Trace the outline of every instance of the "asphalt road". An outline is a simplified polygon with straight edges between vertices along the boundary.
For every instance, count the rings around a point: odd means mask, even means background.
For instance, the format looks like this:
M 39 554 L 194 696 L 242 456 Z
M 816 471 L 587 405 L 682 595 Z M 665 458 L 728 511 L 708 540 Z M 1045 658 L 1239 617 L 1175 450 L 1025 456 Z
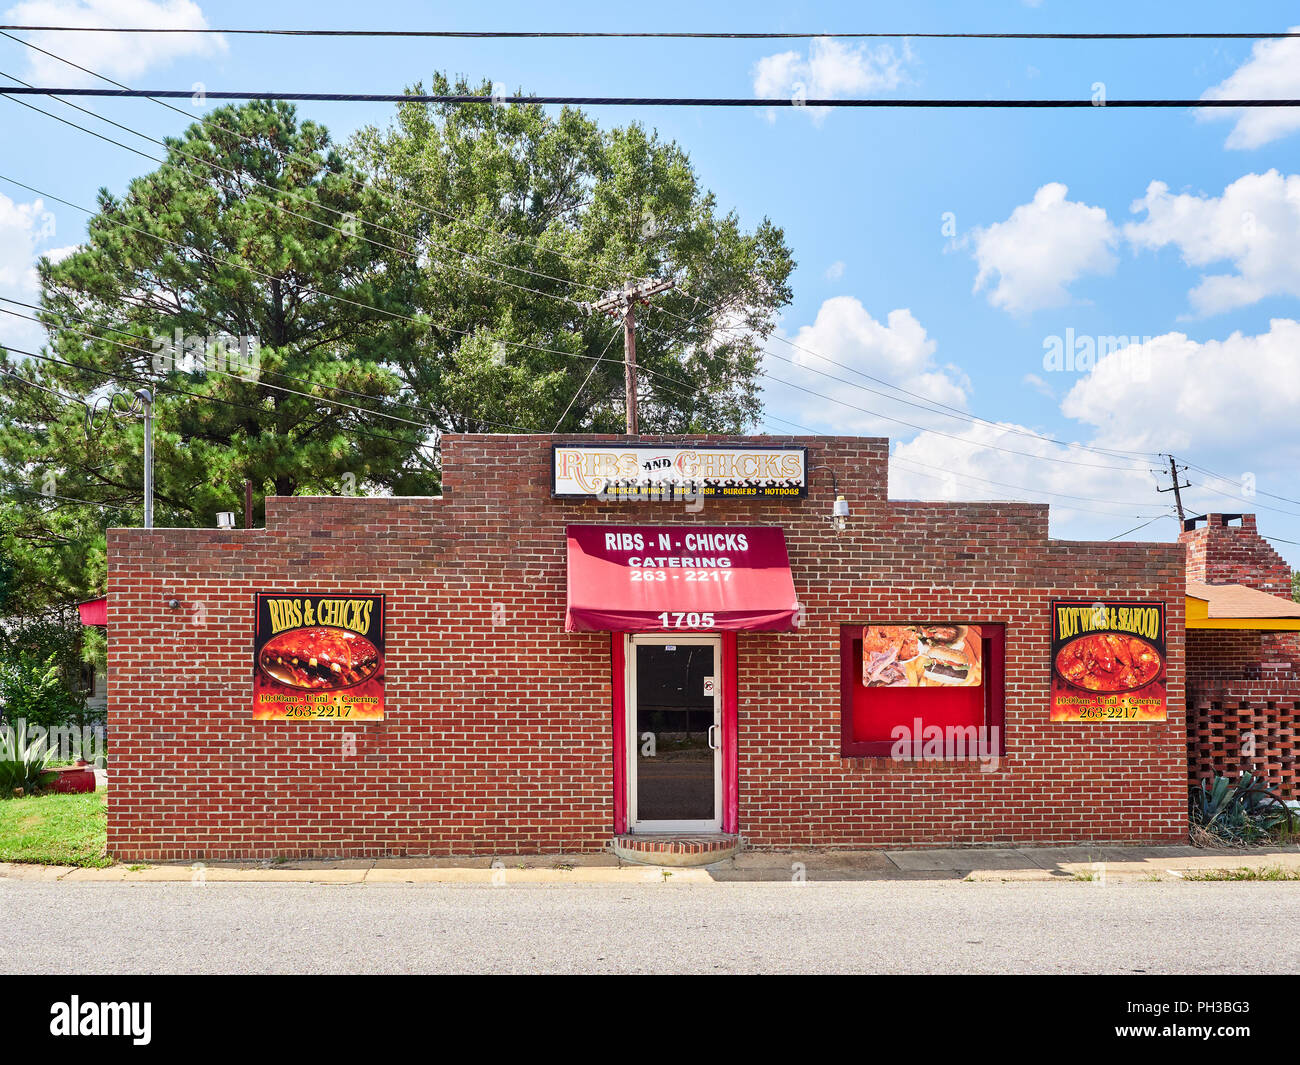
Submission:
M 420 885 L 0 883 L 0 972 L 107 973 L 606 972 L 1167 973 L 1294 973 L 1300 970 L 1300 883 L 975 883 L 928 881 L 786 884 L 761 883 L 543 886 Z

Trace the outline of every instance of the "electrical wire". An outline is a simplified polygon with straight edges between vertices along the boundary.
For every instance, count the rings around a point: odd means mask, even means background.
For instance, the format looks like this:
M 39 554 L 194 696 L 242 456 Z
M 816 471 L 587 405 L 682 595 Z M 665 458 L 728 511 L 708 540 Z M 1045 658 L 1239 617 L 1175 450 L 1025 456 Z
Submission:
M 869 393 L 894 400 L 898 402 L 930 412 L 940 413 L 935 407 L 942 408 L 943 411 L 949 412 L 947 416 L 970 423 L 982 423 L 997 429 L 1001 433 L 1024 436 L 1034 439 L 1043 439 L 1040 435 L 1011 426 L 1007 426 L 965 412 L 946 404 L 928 399 L 892 383 L 876 377 L 825 356 L 807 347 L 788 340 L 777 333 L 776 338 L 796 349 L 804 352 L 832 365 L 840 366 L 864 378 L 924 402 L 911 402 L 870 389 L 856 383 L 848 381 L 812 367 L 803 367 L 814 372 L 850 386 L 859 388 Z M 137 153 L 156 162 L 163 162 L 155 157 L 121 144 L 111 138 L 107 138 L 99 134 L 73 123 L 28 104 L 23 105 L 82 131 L 101 138 L 109 142 Z M 82 112 L 97 118 L 135 135 L 167 148 L 165 143 L 131 128 L 123 125 L 80 106 L 66 101 L 59 101 Z M 570 298 L 522 286 L 516 285 L 511 282 L 488 275 L 477 274 L 471 271 L 467 271 L 471 275 L 498 282 L 530 293 L 548 298 L 554 298 L 572 304 L 577 303 Z M 8 34 L 3 34 L 11 39 L 30 46 L 46 55 L 115 85 L 122 85 L 97 73 L 54 54 Z M 1060 446 L 1086 450 L 1101 454 L 1122 455 L 1141 455 L 1149 458 L 1152 453 L 1127 452 L 1114 449 L 1106 449 L 1075 442 L 1060 443 Z M 664 307 L 660 304 L 651 304 L 653 308 L 692 326 L 696 324 Z M 181 151 L 180 154 L 211 166 L 228 174 L 234 173 L 208 160 L 204 160 L 197 156 Z M 792 365 L 799 365 L 794 360 L 780 356 L 766 349 L 764 353 Z M 311 219 L 293 212 L 287 212 L 310 221 L 314 221 L 326 227 L 340 232 L 344 232 L 316 219 Z M 393 246 L 373 241 L 369 242 L 373 244 L 408 254 L 412 254 L 403 249 L 392 248 Z M 408 234 L 382 226 L 378 226 L 389 232 L 395 233 L 407 239 L 414 239 Z M 278 193 L 286 193 L 286 190 L 280 190 L 252 179 L 258 184 Z M 716 309 L 706 306 L 703 312 L 697 317 L 701 317 L 705 314 L 716 313 Z M 170 105 L 164 104 L 160 101 L 154 101 L 165 107 L 183 114 L 183 111 Z M 515 267 L 488 259 L 493 263 L 516 269 L 527 270 L 527 268 Z M 29 84 L 6 73 L 4 76 L 8 77 L 25 85 Z M 549 278 L 563 283 L 576 284 L 556 278 Z M 699 297 L 690 297 L 695 300 L 696 306 L 700 305 Z M 277 204 L 270 204 L 282 210 L 288 210 Z M 591 288 L 594 286 L 584 285 L 580 287 Z M 334 212 L 343 217 L 343 212 Z M 14 103 L 22 103 L 22 101 L 15 100 Z M 675 338 L 669 337 L 670 342 Z M 362 240 L 369 240 L 363 236 Z M 550 275 L 539 275 L 546 277 Z M 910 423 L 901 423 L 906 425 Z M 471 254 L 469 257 L 474 258 Z
M 64 496 L 31 489 L 23 485 L 9 482 L 0 482 L 1 485 L 12 490 L 22 491 L 44 499 L 63 501 L 76 504 L 95 506 L 123 511 L 133 509 L 131 506 Z
M 1020 109 L 1096 109 L 1279 108 L 1300 106 L 1300 98 L 1216 98 L 1212 99 L 1160 98 L 1106 99 L 1104 103 L 1088 98 L 850 98 L 646 97 L 529 95 L 487 96 L 476 94 L 374 93 L 347 93 L 203 90 L 205 99 L 313 102 L 386 103 L 495 106 L 510 105 L 530 106 L 555 105 L 584 107 L 607 106 L 753 108 Z M 0 86 L 0 95 L 18 96 L 33 95 L 117 98 L 191 99 L 195 90 L 115 89 L 42 86 Z
M 147 385 L 160 393 L 182 395 L 212 403 L 247 411 L 260 416 L 275 413 L 268 409 L 158 384 L 146 378 L 113 372 L 8 345 L 0 340 L 0 348 L 31 358 L 68 367 L 121 382 Z M 425 450 L 436 450 L 433 445 L 408 440 L 354 427 L 337 427 L 337 431 L 345 435 L 371 438 L 393 442 Z M 75 329 L 70 330 L 128 350 L 145 354 L 138 349 Z M 14 314 L 0 307 L 0 313 Z
M 432 326 L 457 335 L 472 337 L 479 335 L 475 331 L 459 329 L 436 319 L 415 317 L 357 301 L 341 295 L 327 292 L 308 285 L 299 285 L 300 290 L 325 299 L 330 299 L 393 319 L 407 322 L 425 328 Z M 201 251 L 124 222 L 113 220 L 107 224 L 133 232 L 186 252 L 191 252 L 208 261 L 228 266 L 270 280 L 277 280 L 274 276 L 249 265 Z M 92 216 L 98 213 L 86 207 L 27 184 L 7 175 L 0 174 L 0 179 L 24 190 Z M 598 357 L 499 338 L 495 341 L 503 346 L 590 361 L 598 361 Z
M 377 183 L 369 186 L 388 202 L 422 208 L 447 219 L 491 235 L 505 238 L 511 243 L 523 245 L 588 269 L 595 269 L 620 282 L 629 280 L 631 275 L 620 274 L 607 265 L 596 264 L 547 246 L 493 230 L 486 226 L 477 225 L 460 215 L 439 208 L 423 199 L 404 196 Z M 22 38 L 0 31 L 0 35 L 37 52 L 106 83 L 124 89 L 131 89 L 128 85 L 50 51 Z M 209 114 L 207 118 L 215 128 L 252 146 L 258 146 L 255 138 L 212 120 Z M 523 267 L 503 263 L 501 265 L 555 281 L 590 289 L 595 287 L 570 281 Z M 195 118 L 192 113 L 163 100 L 147 97 L 152 102 L 189 120 Z M 298 161 L 308 162 L 314 165 L 316 161 L 296 152 L 288 152 L 285 157 Z M 107 122 L 111 120 L 66 101 L 59 101 L 100 118 Z M 357 189 L 363 188 L 364 183 L 358 180 L 353 186 Z M 130 130 L 147 139 L 154 139 L 136 131 Z M 462 254 L 470 254 L 459 249 L 453 249 Z
M 40 32 L 86 32 L 103 33 L 399 38 L 498 39 L 707 39 L 734 40 L 863 39 L 977 39 L 1121 41 L 1136 40 L 1264 40 L 1300 37 L 1297 31 L 1233 32 L 901 32 L 650 31 L 414 30 L 262 28 L 168 27 L 118 27 L 59 25 L 3 24 L 0 30 Z
M 1173 518 L 1172 514 L 1161 514 L 1133 528 L 1120 533 L 1108 538 L 1108 542 L 1117 540 L 1121 537 L 1128 535 L 1141 529 L 1162 518 Z
M 596 361 L 592 366 L 587 376 L 575 392 L 552 430 L 552 435 L 558 432 L 561 425 L 581 393 L 586 387 L 600 365 L 600 361 Z M 601 354 L 601 360 L 607 354 L 618 334 L 617 330 L 611 333 L 610 338 Z

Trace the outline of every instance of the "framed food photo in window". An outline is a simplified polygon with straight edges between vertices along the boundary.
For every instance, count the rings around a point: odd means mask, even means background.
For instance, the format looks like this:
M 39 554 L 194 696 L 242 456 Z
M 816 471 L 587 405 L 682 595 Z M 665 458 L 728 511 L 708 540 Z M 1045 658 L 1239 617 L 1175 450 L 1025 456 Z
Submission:
M 924 622 L 852 625 L 841 628 L 841 754 L 845 757 L 878 757 L 902 760 L 962 760 L 1004 754 L 1004 628 L 1000 623 Z

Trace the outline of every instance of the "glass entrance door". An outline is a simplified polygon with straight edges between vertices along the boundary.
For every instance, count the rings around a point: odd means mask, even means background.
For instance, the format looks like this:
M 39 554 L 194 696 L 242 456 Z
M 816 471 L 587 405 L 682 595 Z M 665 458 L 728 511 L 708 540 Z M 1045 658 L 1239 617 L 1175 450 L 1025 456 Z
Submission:
M 712 636 L 633 637 L 631 643 L 631 675 L 629 679 L 631 822 L 634 831 L 715 831 L 720 829 L 721 776 L 720 753 L 721 742 L 720 639 Z

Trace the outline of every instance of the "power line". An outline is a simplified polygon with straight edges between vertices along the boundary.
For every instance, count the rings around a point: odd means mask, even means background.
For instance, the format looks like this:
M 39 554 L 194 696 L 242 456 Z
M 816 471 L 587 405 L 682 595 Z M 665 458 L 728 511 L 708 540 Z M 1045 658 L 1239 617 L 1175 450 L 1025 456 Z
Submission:
M 146 378 L 113 372 L 11 346 L 0 340 L 0 348 L 28 357 L 61 365 L 121 382 L 149 385 L 159 392 L 167 394 L 182 395 L 208 402 L 243 410 L 262 416 L 273 413 L 269 410 L 234 401 L 157 384 Z M 348 436 L 359 436 L 389 441 L 421 449 L 434 450 L 433 446 L 354 427 L 338 427 L 338 431 Z M 74 329 L 69 330 L 135 352 L 140 350 L 109 339 Z M 0 313 L 15 314 L 10 311 L 0 308 Z
M 959 477 L 995 486 L 1044 495 L 1057 496 L 1082 501 L 1116 505 L 1141 507 L 1150 505 L 1145 501 L 1124 501 L 1094 497 L 1088 497 L 996 481 L 971 474 L 959 473 L 952 471 L 903 456 L 892 456 L 891 461 L 903 463 L 912 463 L 930 469 L 938 470 L 946 476 Z
M 68 396 L 62 393 L 25 378 L 11 371 L 0 368 L 0 374 L 11 378 L 22 384 L 42 391 L 54 396 L 67 403 L 84 403 L 80 398 Z
M 1238 489 L 1243 489 L 1247 486 L 1241 481 L 1226 476 L 1187 460 L 1187 466 L 1209 476 L 1214 477 Z M 1253 492 L 1298 505 L 1300 505 L 1300 500 L 1287 497 L 1252 486 Z
M 0 482 L 0 484 L 12 490 L 22 491 L 47 500 L 55 500 L 78 504 L 103 507 L 118 510 L 134 509 L 130 506 L 64 496 L 31 489 L 23 485 L 9 482 Z
M 376 183 L 369 187 L 390 203 L 421 207 L 439 216 L 504 239 L 513 244 L 526 246 L 563 260 L 589 268 L 594 268 L 620 280 L 628 279 L 630 275 L 620 274 L 610 266 L 593 264 L 586 260 L 509 233 L 502 233 L 472 222 L 461 215 L 443 210 L 422 199 L 401 195 Z M 121 89 L 130 90 L 130 86 L 23 39 L 0 30 L 0 35 L 68 66 Z M 559 282 L 595 290 L 596 286 L 570 281 L 527 268 L 488 259 L 503 266 Z M 207 119 L 217 129 L 250 145 L 256 145 L 255 138 L 216 122 L 208 114 Z M 195 118 L 192 113 L 163 100 L 145 97 L 161 107 L 174 112 L 189 120 Z M 294 160 L 313 162 L 298 152 L 287 152 L 286 157 Z M 87 112 L 108 122 L 112 121 L 94 112 Z M 154 140 L 144 134 L 129 130 L 146 139 Z M 360 189 L 364 184 L 358 180 L 353 187 Z M 453 246 L 459 254 L 471 254 Z M 70 107 L 78 106 L 60 100 Z M 119 128 L 128 129 L 114 122 Z
M 457 335 L 472 337 L 479 335 L 474 331 L 456 328 L 436 319 L 415 317 L 357 301 L 335 293 L 330 293 L 308 285 L 299 285 L 300 290 L 325 299 L 330 299 L 387 317 L 425 328 L 432 326 Z M 274 276 L 247 263 L 242 263 L 205 252 L 121 221 L 109 220 L 107 224 L 133 232 L 186 252 L 191 252 L 205 260 L 225 265 L 270 280 L 277 280 Z M 96 212 L 83 206 L 30 185 L 4 174 L 0 174 L 0 180 L 94 217 Z M 591 361 L 599 361 L 599 357 L 515 341 L 496 338 L 496 343 L 509 347 Z
M 274 193 L 305 201 L 315 208 L 326 211 L 344 220 L 361 221 L 357 217 L 310 199 L 289 189 L 279 189 L 250 175 L 244 175 L 174 146 L 80 106 L 52 96 L 57 101 L 131 134 L 174 151 L 179 155 L 236 178 L 243 178 Z M 292 210 L 279 203 L 249 194 L 245 199 L 265 204 L 292 216 L 348 237 L 418 260 L 418 252 L 369 238 L 359 231 L 353 231 Z M 167 161 L 23 101 L 10 98 L 12 102 L 161 165 Z M 577 306 L 579 302 L 569 297 L 552 294 L 487 274 L 480 274 L 462 267 L 459 271 L 466 275 L 493 281 L 532 294 L 558 299 Z M 468 259 L 486 261 L 505 268 L 535 274 L 532 270 L 480 256 L 431 238 L 423 238 L 431 245 L 448 249 Z M 367 225 L 419 242 L 420 238 L 369 220 Z M 541 274 L 537 275 L 559 283 L 598 291 L 594 286 Z M 24 85 L 29 84 L 1 70 L 0 75 Z
M 944 411 L 950 412 L 947 416 L 973 424 L 978 423 L 985 424 L 997 429 L 1001 433 L 1024 436 L 1035 439 L 1041 439 L 1040 435 L 975 416 L 946 404 L 926 398 L 892 383 L 873 376 L 848 365 L 829 358 L 805 346 L 796 343 L 776 334 L 776 338 L 794 348 L 805 352 L 829 364 L 842 367 L 866 379 L 870 380 L 924 402 L 916 403 L 899 399 L 894 396 L 889 396 L 853 382 L 848 381 L 812 367 L 804 367 L 814 372 L 850 386 L 862 389 L 867 392 L 927 411 L 933 411 L 939 413 L 935 408 L 940 408 Z M 493 281 L 537 295 L 562 301 L 571 304 L 576 303 L 571 298 L 541 291 L 524 286 L 520 286 L 508 281 L 488 275 L 478 274 L 471 271 L 464 271 L 470 275 Z M 142 138 L 167 148 L 165 143 L 119 123 L 67 101 L 59 101 L 66 105 L 90 115 Z M 1144 457 L 1150 457 L 1153 453 L 1126 452 L 1121 450 L 1101 448 L 1092 445 L 1082 444 L 1075 442 L 1064 442 L 1059 446 L 1086 450 L 1101 454 L 1116 455 L 1130 455 Z M 134 152 L 157 162 L 163 162 L 155 157 L 149 155 L 94 132 L 37 108 L 31 108 L 39 112 L 82 131 Z M 122 84 L 97 73 L 29 43 L 5 34 L 12 39 L 29 46 L 44 54 L 117 86 L 125 88 Z M 687 319 L 665 307 L 657 305 L 651 305 L 656 309 L 660 310 L 666 314 L 693 327 L 699 323 Z M 181 150 L 180 154 L 211 166 L 225 173 L 234 173 L 216 164 Z M 485 260 L 509 269 L 516 269 L 531 273 L 536 273 L 524 267 L 516 267 L 509 264 L 502 263 L 497 260 L 489 259 Z M 279 194 L 294 195 L 286 190 L 277 189 L 262 182 L 252 179 L 257 183 Z M 778 355 L 766 349 L 764 353 L 793 365 L 798 365 L 795 361 Z M 398 249 L 381 242 L 368 241 L 374 245 L 409 254 L 414 254 L 402 249 Z M 313 221 L 332 229 L 338 229 L 316 219 L 307 218 L 292 211 L 287 212 L 309 221 Z M 382 226 L 377 227 L 397 234 L 408 239 L 417 239 L 408 234 Z M 171 105 L 155 100 L 159 105 L 182 114 L 186 113 Z M 539 275 L 563 283 L 577 286 L 577 283 L 557 278 L 550 277 L 540 273 Z M 716 309 L 705 306 L 704 310 L 699 317 L 705 314 L 716 314 Z M 281 210 L 288 210 L 279 204 L 269 203 Z M 735 334 L 724 330 L 722 335 L 730 335 L 734 338 Z M 696 297 L 692 297 L 698 307 L 700 300 Z M 477 258 L 469 253 L 462 253 L 471 258 Z M 344 212 L 333 211 L 339 215 L 344 217 Z M 635 394 L 630 391 L 633 386 L 629 384 L 629 394 Z M 594 286 L 582 285 L 579 287 L 590 288 Z M 21 79 L 12 78 L 26 85 Z M 13 102 L 22 104 L 22 101 L 14 100 Z M 633 401 L 629 400 L 629 411 Z M 247 140 L 242 134 L 235 134 Z M 33 105 L 21 104 L 30 108 Z M 593 373 L 596 366 L 598 362 L 593 365 Z M 362 240 L 370 240 L 362 236 Z M 671 341 L 675 338 L 667 337 Z M 13 77 L 6 74 L 5 77 Z M 900 424 L 909 425 L 905 422 Z
M 927 473 L 920 469 L 909 472 L 934 480 L 946 480 L 950 478 L 979 482 L 983 479 L 964 474 L 953 473 L 927 464 L 921 464 L 925 469 L 939 471 L 935 473 Z M 1095 507 L 1086 508 L 1051 502 L 1040 503 L 1050 508 L 1106 516 L 1124 516 L 1115 512 L 1100 511 Z M 1057 494 L 1024 487 L 1022 490 L 1031 494 L 1044 495 Z M 891 456 L 890 463 L 901 463 L 906 465 L 912 461 Z M 1118 501 L 1105 501 L 1118 506 L 1124 505 Z M 1038 503 L 1038 500 L 1018 500 L 1018 502 L 1029 502 Z M 1145 517 L 1146 515 L 1138 514 L 1133 517 Z M 1002 501 L 1017 502 L 1017 500 L 1000 500 Z M 988 500 L 994 502 L 999 500 Z
M 1026 436 L 1035 439 L 1043 439 L 1039 435 L 1010 426 L 1006 426 L 962 411 L 937 401 L 927 401 L 920 403 L 912 402 L 868 388 L 855 382 L 850 381 L 810 366 L 805 366 L 804 368 L 836 381 L 897 402 L 933 413 L 944 413 L 929 404 L 934 404 L 950 413 L 944 414 L 946 416 L 971 423 L 981 423 L 986 424 L 996 429 L 1001 433 Z M 887 387 L 908 395 L 914 396 L 919 400 L 924 398 L 899 386 L 875 377 L 848 365 L 840 363 L 806 347 L 786 339 L 777 335 L 777 339 L 795 348 L 806 352 L 821 360 L 836 366 L 841 366 L 869 380 L 875 381 Z M 30 108 L 81 131 L 104 140 L 156 162 L 164 162 L 156 157 L 143 152 L 91 130 L 28 104 L 18 100 L 13 101 Z M 568 297 L 545 292 L 525 286 L 520 286 L 504 279 L 484 274 L 478 274 L 472 271 L 463 271 L 471 276 L 478 277 L 512 287 L 537 295 L 577 305 L 577 302 Z M 131 128 L 123 125 L 94 112 L 65 101 L 60 101 L 66 105 L 74 108 L 142 138 L 167 147 L 165 143 Z M 1114 449 L 1099 448 L 1091 445 L 1081 444 L 1074 442 L 1061 442 L 1057 445 L 1068 448 L 1079 448 L 1102 454 L 1122 455 L 1126 454 L 1147 456 L 1151 453 L 1125 452 Z M 345 231 L 326 222 L 297 213 L 288 209 L 281 204 L 270 201 L 258 200 L 288 213 L 323 226 L 328 229 L 332 229 L 339 232 Z M 1010 449 L 998 448 L 993 445 L 967 441 L 977 446 L 991 448 L 1042 460 L 1069 462 L 1071 460 L 1058 459 L 1051 456 L 1034 455 L 1027 453 L 1011 451 Z M 190 153 L 178 150 L 179 154 L 210 166 L 216 170 L 226 173 L 234 173 L 210 160 L 203 159 Z M 923 430 L 920 426 L 881 414 L 858 407 L 858 409 L 918 430 L 935 432 L 939 435 L 951 435 L 941 433 L 937 430 Z M 121 84 L 107 79 L 93 71 L 66 60 L 43 49 L 36 49 L 52 57 L 116 85 Z M 415 254 L 406 249 L 398 248 L 388 244 L 371 240 L 363 236 L 360 238 L 374 245 L 407 254 Z M 252 181 L 278 194 L 294 196 L 294 198 L 302 198 L 289 191 L 278 189 L 252 178 Z M 535 272 L 523 267 L 518 267 L 495 260 L 488 259 L 484 260 L 509 269 L 517 269 L 531 273 Z M 784 381 L 783 379 L 774 377 L 764 371 L 759 371 L 765 376 L 777 383 L 783 383 L 790 387 L 802 388 L 794 383 Z M 798 365 L 794 360 L 780 356 L 770 350 L 764 352 L 772 357 L 791 364 Z M 681 321 L 693 324 L 687 319 L 666 308 L 661 308 L 663 312 Z M 377 227 L 413 240 L 410 234 L 403 233 L 385 226 Z M 603 358 L 603 354 L 593 362 L 592 373 L 588 375 L 588 381 Z M 561 283 L 573 285 L 577 283 L 557 278 L 549 278 Z M 184 114 L 180 109 L 172 107 L 159 101 L 155 101 L 168 108 Z M 329 208 L 325 208 L 342 217 L 345 213 Z M 1108 468 L 1126 472 L 1123 467 L 1096 467 L 1100 468 Z M 664 377 L 665 380 L 671 380 L 654 371 L 648 371 L 659 377 Z M 478 258 L 469 253 L 461 253 L 470 258 Z M 801 389 L 815 395 L 822 395 L 807 389 Z M 834 402 L 842 402 L 831 397 L 822 397 L 830 399 Z M 561 416 L 561 421 L 567 414 L 569 408 L 566 408 L 565 414 Z M 17 38 L 10 38 L 25 44 L 29 42 L 24 42 Z M 705 313 L 710 313 L 712 309 L 706 307 Z M 1073 463 L 1077 465 L 1095 465 L 1083 463 Z M 700 301 L 693 296 L 698 306 Z M 452 249 L 459 253 L 461 249 Z M 13 80 L 20 81 L 21 79 L 14 78 Z M 540 276 L 549 277 L 549 275 L 537 275 Z M 724 329 L 723 335 L 728 335 Z M 962 439 L 957 437 L 950 437 L 954 439 Z M 593 286 L 581 285 L 588 288 Z M 5 77 L 13 77 L 6 74 Z M 569 406 L 571 409 L 572 399 Z M 658 333 L 657 330 L 650 331 Z M 572 355 L 574 353 L 563 353 Z M 734 339 L 735 334 L 731 334 Z M 1059 442 L 1051 441 L 1055 444 Z M 669 337 L 670 341 L 674 338 Z M 77 208 L 83 210 L 86 208 Z M 484 99 L 480 97 L 476 99 Z M 255 197 L 251 198 L 260 199 Z
M 358 398 L 380 400 L 385 397 L 377 397 L 336 386 L 310 381 L 280 372 L 259 367 L 258 375 L 268 374 L 314 388 L 324 388 L 352 395 Z M 40 312 L 60 319 L 65 323 L 70 320 L 88 324 L 94 324 L 91 319 L 82 316 L 59 311 L 0 295 L 0 301 Z M 444 432 L 441 428 L 368 408 L 354 408 L 376 416 L 403 421 L 439 432 Z M 133 333 L 123 328 L 111 326 L 112 331 L 142 342 L 153 343 L 154 338 Z M 59 328 L 65 328 L 91 339 L 102 340 L 111 344 L 115 342 L 96 333 L 80 330 L 64 325 Z M 26 315 L 0 307 L 0 313 L 5 313 L 45 325 L 41 318 L 31 315 Z M 230 373 L 207 367 L 204 371 L 238 378 L 248 383 L 253 383 L 243 375 Z M 149 352 L 127 345 L 127 350 L 154 358 L 158 352 Z M 401 405 L 436 414 L 432 409 L 399 401 Z M 329 405 L 337 402 L 325 397 L 307 397 L 318 398 Z M 292 391 L 267 383 L 266 387 L 283 391 Z M 506 428 L 518 428 L 511 426 L 500 426 Z M 292 394 L 302 395 L 306 394 L 296 392 Z
M 1108 538 L 1108 542 L 1113 541 L 1137 531 L 1145 527 L 1162 518 L 1172 518 L 1171 514 L 1161 514 L 1133 528 L 1127 530 Z
M 865 379 L 922 402 L 912 402 L 865 387 L 779 355 L 765 347 L 764 354 L 790 364 L 887 399 L 930 412 L 943 414 L 970 423 L 987 425 L 1001 432 L 1041 440 L 1041 435 L 978 416 L 912 391 L 822 354 L 774 332 L 768 339 L 774 339 L 798 351 L 803 352 L 831 365 L 840 367 Z M 1064 447 L 1079 449 L 1110 456 L 1152 458 L 1158 453 L 1105 448 L 1076 442 L 1052 442 Z M 656 310 L 689 324 L 689 320 L 661 305 L 650 305 Z M 734 339 L 740 338 L 735 332 L 724 328 L 717 331 Z M 704 314 L 715 310 L 706 306 Z
M 390 414 L 374 411 L 339 401 L 252 379 L 245 375 L 221 370 L 205 366 L 202 372 L 231 378 L 284 393 L 369 415 L 381 417 L 436 432 L 442 431 L 436 426 Z M 64 325 L 60 327 L 87 337 L 113 344 L 118 343 L 94 333 Z M 157 352 L 151 352 L 128 345 L 117 345 L 147 357 L 156 357 Z M 0 312 L 39 322 L 34 316 L 25 315 L 0 307 Z M 46 313 L 63 318 L 59 312 L 46 310 Z M 138 339 L 143 339 L 120 330 L 125 335 L 130 335 Z M 12 302 L 5 297 L 0 296 L 0 300 Z
M 175 27 L 120 27 L 4 24 L 0 30 L 43 32 L 67 32 L 333 37 L 489 39 L 689 39 L 756 40 L 812 39 L 1002 39 L 1025 40 L 1264 40 L 1298 37 L 1300 32 L 1289 31 L 1240 32 L 893 32 L 640 31 L 416 30 Z
M 533 95 L 489 96 L 474 94 L 373 93 L 326 93 L 271 91 L 232 91 L 204 90 L 204 99 L 318 102 L 410 103 L 493 106 L 509 105 L 620 106 L 660 107 L 789 108 L 1052 109 L 1090 108 L 1094 109 L 1275 108 L 1300 106 L 1300 99 L 1240 98 L 1225 99 L 1151 98 L 1107 99 L 1103 103 L 1089 98 L 804 98 L 572 96 Z M 18 96 L 33 95 L 121 98 L 188 99 L 194 97 L 194 89 L 174 90 L 107 89 L 66 87 L 1 86 L 0 95 Z
M 599 361 L 593 364 L 587 376 L 577 389 L 563 412 L 557 421 L 552 431 L 552 435 L 558 432 L 561 425 L 581 393 L 593 377 L 600 364 Z M 601 354 L 602 359 L 608 352 L 618 334 L 617 330 L 611 333 L 610 338 Z

